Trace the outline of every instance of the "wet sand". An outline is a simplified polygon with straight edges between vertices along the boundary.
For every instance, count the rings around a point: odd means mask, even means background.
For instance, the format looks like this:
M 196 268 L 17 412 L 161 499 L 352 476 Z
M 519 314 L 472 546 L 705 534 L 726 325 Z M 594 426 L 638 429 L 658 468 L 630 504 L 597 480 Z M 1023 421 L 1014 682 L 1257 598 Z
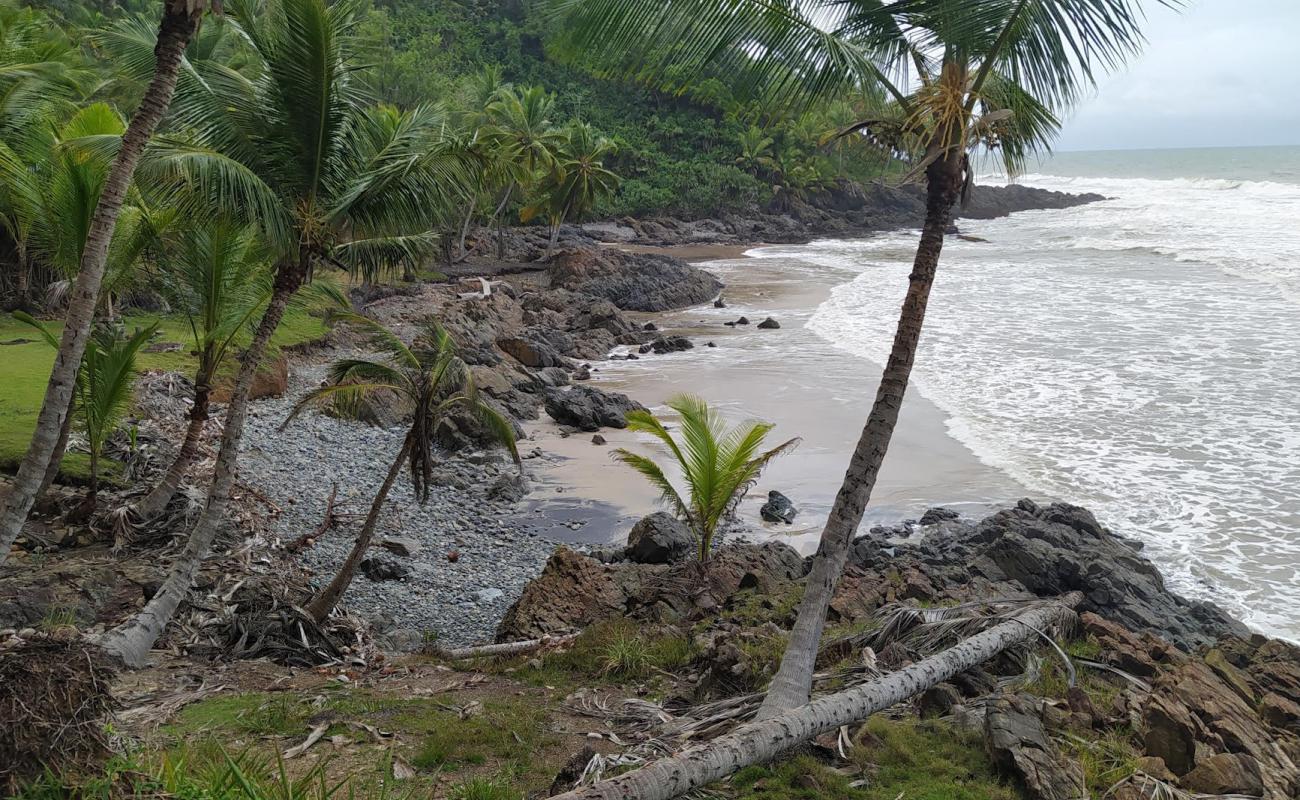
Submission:
M 874 396 L 881 371 L 878 365 L 839 348 L 804 327 L 833 288 L 853 275 L 787 258 L 741 258 L 705 264 L 725 281 L 726 308 L 699 307 L 671 313 L 639 315 L 668 333 L 688 335 L 697 345 L 692 351 L 593 364 L 594 384 L 605 390 L 624 392 L 661 414 L 665 400 L 681 391 L 702 395 L 732 423 L 750 417 L 776 423 L 769 446 L 793 437 L 802 439 L 796 450 L 774 462 L 741 504 L 739 516 L 760 535 L 782 536 L 805 552 L 813 549 Z M 530 513 L 551 521 L 553 538 L 590 543 L 621 541 L 635 519 L 657 508 L 657 495 L 639 475 L 611 460 L 611 448 L 626 447 L 662 459 L 665 453 L 647 438 L 620 430 L 601 430 L 607 445 L 594 445 L 590 433 L 566 436 L 547 419 L 532 426 L 529 433 L 547 456 L 530 503 Z M 867 525 L 918 516 L 925 508 L 944 504 L 972 514 L 1028 494 L 1023 487 L 981 461 L 945 431 L 945 415 L 913 388 L 908 395 L 867 516 Z M 794 525 L 761 523 L 758 510 L 770 489 L 782 490 L 801 509 Z M 780 330 L 758 330 L 755 325 L 769 315 L 781 323 Z M 732 328 L 722 324 L 744 315 L 754 324 Z

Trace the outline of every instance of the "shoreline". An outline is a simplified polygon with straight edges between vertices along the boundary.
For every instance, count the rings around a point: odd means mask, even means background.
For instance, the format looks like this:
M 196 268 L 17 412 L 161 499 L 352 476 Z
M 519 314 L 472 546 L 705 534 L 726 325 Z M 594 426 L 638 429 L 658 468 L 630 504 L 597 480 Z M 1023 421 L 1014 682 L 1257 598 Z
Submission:
M 679 392 L 701 394 L 732 423 L 749 417 L 775 423 L 769 445 L 794 437 L 802 439 L 796 450 L 774 462 L 741 504 L 737 514 L 749 539 L 777 538 L 809 553 L 817 540 L 879 380 L 880 365 L 838 347 L 805 327 L 835 287 L 854 277 L 852 272 L 818 269 L 789 257 L 746 256 L 755 246 L 729 249 L 727 259 L 701 264 L 724 279 L 725 310 L 702 305 L 676 311 L 638 314 L 637 321 L 654 323 L 662 334 L 687 336 L 696 346 L 683 352 L 593 363 L 592 386 L 626 394 L 658 412 L 668 397 Z M 947 432 L 946 414 L 912 386 L 863 527 L 895 523 L 941 504 L 974 516 L 1035 494 L 985 462 Z M 607 445 L 593 445 L 590 434 L 570 433 L 546 417 L 526 425 L 530 438 L 548 454 L 528 502 L 535 513 L 592 514 L 595 518 L 575 534 L 562 526 L 553 530 L 555 538 L 577 544 L 619 544 L 637 518 L 662 508 L 653 489 L 639 475 L 610 461 L 610 449 L 623 446 L 663 461 L 662 449 L 625 430 L 602 429 Z M 757 511 L 772 488 L 788 495 L 801 510 L 792 526 L 762 522 Z M 781 322 L 778 331 L 722 324 L 744 315 L 756 323 L 769 315 Z M 833 387 L 818 379 L 826 373 L 843 376 Z

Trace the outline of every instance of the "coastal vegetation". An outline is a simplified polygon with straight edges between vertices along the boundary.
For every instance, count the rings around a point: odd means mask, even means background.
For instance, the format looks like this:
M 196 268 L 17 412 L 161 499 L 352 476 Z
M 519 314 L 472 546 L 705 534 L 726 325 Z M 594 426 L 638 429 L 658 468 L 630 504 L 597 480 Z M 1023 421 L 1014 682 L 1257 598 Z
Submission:
M 494 800 L 536 797 L 669 799 L 693 790 L 723 798 L 1137 799 L 1191 792 L 1284 799 L 1300 789 L 1300 649 L 1252 633 L 1217 607 L 1171 594 L 1154 565 L 1080 507 L 1024 501 L 975 522 L 947 509 L 857 535 L 904 398 L 945 234 L 971 187 L 973 153 L 992 149 L 1012 173 L 1048 143 L 1063 109 L 1141 40 L 1130 0 L 925 0 L 777 5 L 764 1 L 557 0 L 540 4 L 339 0 L 163 0 L 120 3 L 0 9 L 0 281 L 15 315 L 3 323 L 0 440 L 14 473 L 0 496 L 0 787 L 19 797 L 326 798 L 348 796 Z M 705 397 L 677 395 L 660 415 L 600 385 L 602 359 L 681 358 L 696 345 L 639 314 L 726 302 L 717 278 L 666 253 L 605 246 L 783 235 L 806 237 L 831 218 L 850 231 L 921 224 L 920 244 L 882 382 L 813 559 L 774 536 L 757 543 L 718 534 L 767 466 L 799 440 L 768 446 L 771 423 L 728 421 Z M 521 453 L 521 422 L 547 413 L 557 439 L 640 435 L 661 457 L 613 446 L 613 458 L 644 476 L 671 509 L 636 524 L 671 522 L 683 543 L 555 546 L 522 501 L 548 458 L 541 439 Z M 999 212 L 1083 203 L 1087 198 L 1005 191 Z M 743 318 L 723 324 L 778 337 L 781 323 Z M 595 516 L 578 501 L 565 529 L 579 532 Z M 50 483 L 75 476 L 86 455 L 84 495 Z M 154 460 L 138 459 L 140 427 L 153 429 Z M 292 375 L 275 349 L 298 345 Z
M 436 429 L 448 417 L 464 412 L 484 427 L 489 438 L 507 447 L 516 463 L 520 462 L 512 423 L 481 399 L 449 333 L 431 318 L 409 347 L 399 335 L 368 318 L 352 312 L 333 312 L 330 319 L 356 329 L 365 336 L 370 348 L 386 357 L 381 361 L 358 358 L 343 359 L 330 364 L 328 384 L 306 394 L 281 426 L 283 431 L 303 409 L 313 405 L 327 405 L 334 414 L 364 420 L 377 420 L 380 414 L 410 415 L 410 423 L 400 448 L 370 506 L 353 547 L 334 578 L 314 596 L 304 609 L 316 623 L 324 621 L 348 588 L 360 563 L 367 556 L 384 504 L 403 467 L 407 467 L 415 495 L 421 503 L 427 502 L 435 464 Z
M 693 395 L 679 395 L 668 400 L 666 406 L 675 413 L 680 426 L 680 436 L 675 438 L 662 421 L 648 411 L 632 411 L 627 414 L 628 429 L 652 436 L 666 447 L 686 484 L 686 492 L 679 491 L 663 468 L 652 459 L 624 448 L 615 450 L 615 458 L 641 474 L 660 492 L 663 502 L 688 525 L 695 536 L 699 562 L 708 562 L 719 525 L 730 515 L 769 463 L 795 446 L 798 440 L 790 439 L 768 450 L 761 450 L 772 425 L 754 421 L 743 423 L 729 429 L 720 413 L 701 398 Z

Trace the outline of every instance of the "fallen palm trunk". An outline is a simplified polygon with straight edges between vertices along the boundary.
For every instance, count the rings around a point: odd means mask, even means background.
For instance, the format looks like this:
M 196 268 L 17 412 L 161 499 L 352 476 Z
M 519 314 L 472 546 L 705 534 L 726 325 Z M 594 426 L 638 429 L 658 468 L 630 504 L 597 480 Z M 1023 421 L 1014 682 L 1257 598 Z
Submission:
M 1032 638 L 1065 619 L 1065 615 L 1082 600 L 1082 593 L 1072 592 L 1060 598 L 1059 603 L 1034 609 L 978 634 L 938 654 L 858 686 L 816 699 L 804 705 L 740 727 L 734 731 L 622 775 L 556 796 L 561 800 L 667 800 L 720 779 L 743 767 L 766 761 L 799 743 L 867 717 L 919 693 L 963 671 L 983 663 L 1006 648 Z
M 448 660 L 464 660 L 485 657 L 492 657 L 521 654 L 548 646 L 566 643 L 576 638 L 578 633 L 564 636 L 548 636 L 537 639 L 477 646 L 440 650 L 435 651 L 435 655 Z

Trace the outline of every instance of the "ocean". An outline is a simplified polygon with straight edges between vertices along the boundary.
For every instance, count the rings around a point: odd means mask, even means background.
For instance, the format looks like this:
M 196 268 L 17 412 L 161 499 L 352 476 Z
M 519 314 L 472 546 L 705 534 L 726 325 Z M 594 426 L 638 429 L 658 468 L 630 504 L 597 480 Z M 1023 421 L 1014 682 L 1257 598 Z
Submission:
M 1117 532 L 1140 538 L 1175 590 L 1221 603 L 1261 630 L 1300 640 L 1300 183 L 1300 147 L 1061 153 L 1039 163 L 1017 182 L 1059 191 L 1100 193 L 1109 199 L 1073 209 L 1027 212 L 996 220 L 958 222 L 962 232 L 983 240 L 947 239 L 910 389 L 941 410 L 947 432 L 984 463 L 1037 495 L 1087 506 Z M 898 232 L 858 240 L 763 248 L 752 255 L 819 266 L 844 277 L 805 324 L 829 345 L 878 364 L 888 352 L 916 241 L 916 232 Z M 991 173 L 980 181 L 993 184 L 1006 178 Z

